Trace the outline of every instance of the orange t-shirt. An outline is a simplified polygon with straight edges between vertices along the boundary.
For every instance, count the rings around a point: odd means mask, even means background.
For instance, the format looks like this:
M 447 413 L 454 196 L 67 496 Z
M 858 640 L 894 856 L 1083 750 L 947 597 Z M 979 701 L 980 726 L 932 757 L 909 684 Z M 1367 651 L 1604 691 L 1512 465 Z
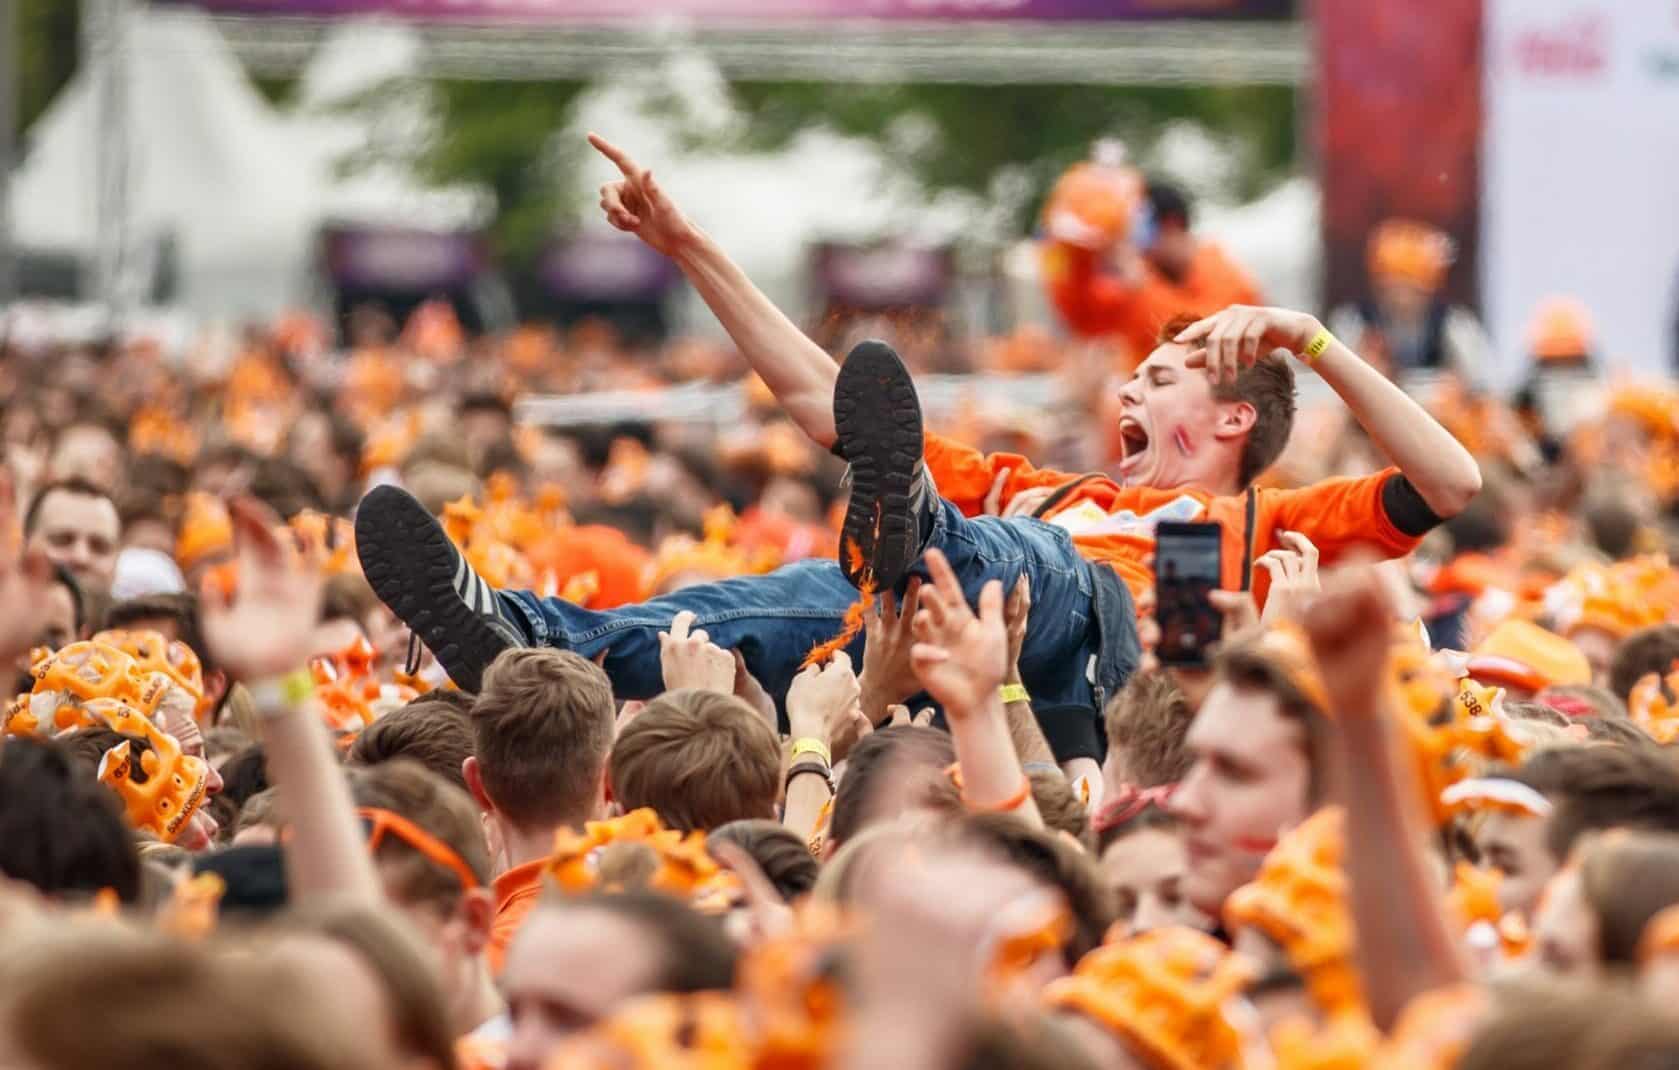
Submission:
M 486 951 L 487 960 L 493 976 L 500 976 L 507 951 L 519 927 L 535 905 L 542 890 L 542 871 L 547 859 L 539 859 L 509 869 L 494 880 L 493 887 L 496 900 L 496 911 Z
M 1363 548 L 1391 558 L 1408 554 L 1421 540 L 1397 530 L 1382 504 L 1383 485 L 1398 471 L 1391 468 L 1367 477 L 1327 481 L 1301 489 L 1264 489 L 1255 491 L 1251 546 L 1244 546 L 1249 495 L 1215 496 L 1193 488 L 1162 489 L 1122 487 L 1104 475 L 1091 478 L 1069 493 L 1045 519 L 1069 532 L 1077 549 L 1089 560 L 1112 566 L 1136 599 L 1151 588 L 1155 580 L 1146 559 L 1154 550 L 1154 525 L 1161 520 L 1218 523 L 1222 528 L 1221 564 L 1224 589 L 1241 589 L 1247 579 L 1261 607 L 1269 587 L 1269 573 L 1264 569 L 1244 578 L 1243 565 L 1280 546 L 1277 535 L 1284 530 L 1302 533 L 1318 547 L 1322 563 L 1328 566 L 1350 551 Z M 930 433 L 926 438 L 925 461 L 941 495 L 969 516 L 978 515 L 1000 469 L 1012 470 L 1003 488 L 1003 504 L 1028 489 L 1063 486 L 1077 476 L 1036 468 L 1021 455 L 986 454 Z
M 1045 247 L 1043 266 L 1052 301 L 1070 329 L 1080 335 L 1120 335 L 1139 363 L 1157 346 L 1160 329 L 1176 315 L 1206 316 L 1232 304 L 1259 304 L 1261 295 L 1250 277 L 1215 244 L 1199 241 L 1189 268 L 1182 280 L 1176 283 L 1145 262 L 1141 282 L 1135 284 L 1101 270 L 1100 253 L 1061 243 L 1051 243 Z

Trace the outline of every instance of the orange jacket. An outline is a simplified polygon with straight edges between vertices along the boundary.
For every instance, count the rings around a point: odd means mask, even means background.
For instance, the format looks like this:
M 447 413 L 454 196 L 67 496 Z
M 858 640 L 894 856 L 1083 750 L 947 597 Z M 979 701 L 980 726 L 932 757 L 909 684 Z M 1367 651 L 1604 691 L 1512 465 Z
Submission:
M 1049 243 L 1044 250 L 1044 272 L 1052 301 L 1070 329 L 1080 335 L 1120 335 L 1138 363 L 1155 348 L 1161 328 L 1176 315 L 1206 316 L 1232 304 L 1259 304 L 1260 294 L 1250 277 L 1215 244 L 1199 241 L 1196 252 L 1183 281 L 1174 283 L 1145 262 L 1143 280 L 1137 286 L 1102 270 L 1099 253 L 1063 243 Z
M 1327 481 L 1301 489 L 1263 489 L 1236 496 L 1215 496 L 1193 488 L 1162 489 L 1122 487 L 1104 475 L 1087 479 L 1057 504 L 1046 519 L 1071 533 L 1075 546 L 1088 560 L 1111 565 L 1136 598 L 1151 588 L 1155 579 L 1146 559 L 1154 550 L 1154 524 L 1161 520 L 1216 522 L 1223 528 L 1221 559 L 1224 589 L 1242 589 L 1253 560 L 1278 546 L 1277 533 L 1296 530 L 1317 545 L 1324 566 L 1361 547 L 1392 559 L 1410 553 L 1421 540 L 1398 530 L 1383 506 L 1383 485 L 1398 472 L 1392 468 L 1369 476 Z M 969 516 L 978 515 L 1000 469 L 1012 470 L 1003 490 L 1003 502 L 1028 489 L 1063 486 L 1078 477 L 1065 473 L 1036 468 L 1021 455 L 987 454 L 930 433 L 926 439 L 926 463 L 940 494 Z M 1250 577 L 1254 595 L 1263 607 L 1270 574 L 1262 568 Z

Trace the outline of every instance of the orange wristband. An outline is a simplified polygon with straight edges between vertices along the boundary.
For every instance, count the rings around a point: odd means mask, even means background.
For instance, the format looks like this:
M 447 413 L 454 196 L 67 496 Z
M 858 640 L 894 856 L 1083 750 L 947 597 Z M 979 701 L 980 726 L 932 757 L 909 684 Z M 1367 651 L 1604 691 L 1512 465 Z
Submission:
M 946 771 L 952 782 L 958 789 L 962 803 L 968 810 L 981 813 L 1008 813 L 1019 809 L 1031 799 L 1031 781 L 1023 772 L 1019 788 L 1006 800 L 993 804 L 979 804 L 970 799 L 967 793 L 958 763 L 953 763 Z

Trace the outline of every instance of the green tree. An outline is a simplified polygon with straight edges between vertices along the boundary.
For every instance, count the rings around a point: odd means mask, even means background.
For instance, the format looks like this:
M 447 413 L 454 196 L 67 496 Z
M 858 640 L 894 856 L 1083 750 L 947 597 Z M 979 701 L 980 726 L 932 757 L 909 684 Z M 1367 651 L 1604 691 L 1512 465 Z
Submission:
M 73 0 L 0 0 L 6 6 L 16 3 L 16 9 L 8 14 L 14 19 L 14 51 L 19 73 L 18 116 L 20 132 L 27 133 L 70 79 L 76 69 L 79 44 L 79 4 Z

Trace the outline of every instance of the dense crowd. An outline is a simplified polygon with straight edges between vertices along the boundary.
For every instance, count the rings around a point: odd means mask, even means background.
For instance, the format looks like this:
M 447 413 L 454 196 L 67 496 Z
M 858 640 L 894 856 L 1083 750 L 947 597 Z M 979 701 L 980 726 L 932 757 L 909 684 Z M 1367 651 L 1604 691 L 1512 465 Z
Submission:
M 1183 195 L 1124 173 L 1075 172 L 1045 211 L 1046 280 L 1073 338 L 1028 331 L 966 348 L 877 321 L 830 353 L 779 312 L 630 157 L 596 138 L 623 176 L 601 190 L 605 218 L 672 259 L 730 337 L 630 346 L 600 323 L 469 337 L 440 304 L 400 322 L 359 309 L 342 340 L 302 314 L 167 353 L 139 338 L 5 344 L 0 651 L 16 668 L 0 751 L 0 1059 L 19 1067 L 507 1068 L 756 1067 L 1618 1067 L 1679 1061 L 1679 583 L 1668 556 L 1679 494 L 1679 384 L 1610 382 L 1584 310 L 1562 300 L 1536 311 L 1531 375 L 1511 398 L 1487 388 L 1480 328 L 1439 296 L 1452 251 L 1438 231 L 1398 220 L 1371 235 L 1371 298 L 1330 318 L 1265 306 L 1238 268 L 1196 233 Z M 925 407 L 917 375 L 954 363 L 994 376 L 1050 375 L 1055 400 L 1032 408 L 971 394 Z M 1214 523 L 1218 587 L 1156 586 L 1159 523 Z M 607 424 L 515 421 L 517 399 L 611 391 L 644 395 L 643 415 Z M 725 422 L 662 415 L 668 388 L 702 382 L 739 395 Z M 1201 608 L 1219 622 L 1216 637 L 1182 623 Z

